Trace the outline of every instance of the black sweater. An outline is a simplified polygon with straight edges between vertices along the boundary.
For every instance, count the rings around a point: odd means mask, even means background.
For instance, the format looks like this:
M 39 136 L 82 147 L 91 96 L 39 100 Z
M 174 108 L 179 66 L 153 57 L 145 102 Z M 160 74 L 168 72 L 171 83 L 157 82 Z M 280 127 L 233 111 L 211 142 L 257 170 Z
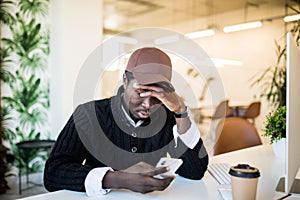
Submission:
M 87 175 L 93 168 L 110 166 L 115 170 L 119 170 L 124 169 L 140 161 L 146 162 L 155 166 L 160 158 L 166 156 L 167 151 L 173 157 L 180 157 L 183 161 L 182 166 L 178 169 L 176 173 L 184 177 L 191 179 L 201 179 L 206 171 L 208 163 L 208 157 L 201 138 L 193 149 L 188 148 L 178 137 L 176 148 L 172 131 L 173 127 L 176 123 L 173 113 L 164 107 L 160 107 L 151 115 L 150 120 L 146 120 L 141 126 L 135 128 L 128 123 L 123 111 L 121 109 L 121 103 L 119 95 L 108 99 L 100 100 L 87 103 L 79 106 L 74 112 L 61 132 L 45 165 L 44 178 L 44 184 L 47 190 L 52 191 L 63 189 L 78 191 L 85 191 L 84 182 Z

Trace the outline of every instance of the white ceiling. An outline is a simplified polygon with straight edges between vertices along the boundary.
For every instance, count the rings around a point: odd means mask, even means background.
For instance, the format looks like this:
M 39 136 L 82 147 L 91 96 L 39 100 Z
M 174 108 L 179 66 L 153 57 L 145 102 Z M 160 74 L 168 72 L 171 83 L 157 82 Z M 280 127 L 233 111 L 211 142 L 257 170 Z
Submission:
M 191 21 L 197 19 L 206 18 L 206 19 L 220 14 L 233 12 L 237 10 L 242 10 L 243 14 L 239 15 L 239 19 L 234 19 L 237 21 L 241 21 L 245 20 L 245 16 L 254 10 L 257 10 L 263 7 L 268 9 L 268 14 L 274 16 L 279 15 L 278 8 L 280 8 L 284 13 L 286 4 L 291 5 L 295 5 L 295 2 L 300 1 L 300 0 L 150 0 L 103 0 L 104 24 L 104 35 L 117 33 L 143 27 L 161 27 L 177 29 L 180 31 L 194 29 L 196 30 L 200 28 L 193 24 L 191 26 Z M 265 16 L 265 10 L 260 12 L 262 16 L 253 16 L 252 18 L 258 19 Z M 226 20 L 221 17 L 217 19 L 217 23 L 222 23 L 221 21 Z M 272 13 L 272 10 L 276 10 L 277 13 Z M 175 26 L 174 24 L 181 24 Z

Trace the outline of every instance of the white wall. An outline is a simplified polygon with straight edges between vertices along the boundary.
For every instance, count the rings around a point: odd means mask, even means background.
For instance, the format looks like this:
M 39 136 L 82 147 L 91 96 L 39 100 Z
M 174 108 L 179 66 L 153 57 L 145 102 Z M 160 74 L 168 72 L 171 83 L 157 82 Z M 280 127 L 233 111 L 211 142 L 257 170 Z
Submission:
M 50 60 L 51 82 L 50 95 L 51 109 L 50 107 L 51 117 L 51 136 L 55 139 L 74 110 L 73 105 L 73 93 L 76 79 L 81 66 L 90 53 L 102 42 L 102 0 L 89 0 L 85 1 L 79 0 L 51 0 L 51 20 L 50 24 L 51 28 L 51 38 L 50 45 L 51 49 Z

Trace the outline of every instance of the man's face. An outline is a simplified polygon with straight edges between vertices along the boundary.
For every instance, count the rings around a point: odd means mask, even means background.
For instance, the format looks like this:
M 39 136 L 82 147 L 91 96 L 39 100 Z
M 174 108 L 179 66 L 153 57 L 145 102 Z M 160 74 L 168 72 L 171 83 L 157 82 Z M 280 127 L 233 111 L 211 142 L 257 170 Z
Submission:
M 140 97 L 140 93 L 142 93 L 146 91 L 142 89 L 135 89 L 132 85 L 137 83 L 135 79 L 132 80 L 128 83 L 127 79 L 125 77 L 124 82 L 124 100 L 129 110 L 134 117 L 140 119 L 144 119 L 149 117 L 150 115 L 151 110 L 150 109 L 155 105 L 161 103 L 154 97 L 149 96 L 147 97 Z

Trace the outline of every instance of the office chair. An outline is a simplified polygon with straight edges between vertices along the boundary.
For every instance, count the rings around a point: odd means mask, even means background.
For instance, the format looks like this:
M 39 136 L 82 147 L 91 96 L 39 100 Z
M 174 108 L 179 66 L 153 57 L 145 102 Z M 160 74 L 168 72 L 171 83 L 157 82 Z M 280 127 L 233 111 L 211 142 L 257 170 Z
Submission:
M 255 118 L 259 116 L 260 114 L 261 106 L 261 102 L 257 101 L 259 102 L 252 102 L 247 108 L 245 112 L 241 117 L 245 119 L 249 119 L 254 125 L 255 123 Z
M 215 119 L 219 119 L 227 117 L 231 115 L 231 111 L 229 107 L 229 100 L 225 99 L 227 100 L 222 100 L 217 106 L 214 111 L 212 115 L 206 115 L 202 113 L 201 113 L 200 117 L 201 117 L 200 121 L 202 121 L 204 119 L 210 119 L 214 120 Z
M 253 146 L 260 145 L 262 144 L 260 137 L 254 125 L 247 120 L 239 117 L 231 117 L 229 118 L 225 118 L 221 120 L 218 124 L 216 128 L 216 143 L 214 147 L 214 155 L 216 155 L 237 150 Z

